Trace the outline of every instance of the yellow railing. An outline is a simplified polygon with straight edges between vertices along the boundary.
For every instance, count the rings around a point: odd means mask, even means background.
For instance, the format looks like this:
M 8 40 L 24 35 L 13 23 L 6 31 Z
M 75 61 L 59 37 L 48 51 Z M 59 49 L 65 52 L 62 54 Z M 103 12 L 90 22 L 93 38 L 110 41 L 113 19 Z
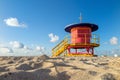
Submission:
M 100 44 L 100 39 L 99 35 L 95 34 L 91 34 L 90 41 L 90 43 Z M 86 36 L 84 37 L 83 37 L 85 41 L 82 42 L 84 43 L 78 43 L 81 44 L 87 44 L 87 42 L 86 42 L 88 38 L 87 35 L 89 34 L 84 33 L 80 33 Z M 68 40 L 69 44 L 71 44 L 71 40 L 69 39 L 71 39 L 71 35 L 67 35 L 66 37 Z M 73 39 L 77 40 L 77 36 L 76 38 Z
M 65 52 L 65 51 L 67 48 L 71 43 L 70 41 L 71 37 L 70 35 L 67 36 L 63 39 L 65 40 L 63 40 L 57 45 L 52 49 L 52 56 L 54 57 L 58 56 L 64 52 Z M 99 44 L 100 40 L 99 36 L 95 34 L 92 34 L 90 38 L 90 44 L 96 44 L 94 45 Z M 85 45 L 89 43 L 84 42 L 86 43 L 79 43 L 79 45 Z M 85 42 L 87 38 L 86 35 L 88 34 L 85 33 L 81 33 L 85 35 L 85 36 L 84 40 L 85 38 Z M 72 45 L 73 45 L 74 44 L 72 44 Z
M 91 38 L 91 43 L 94 43 L 99 44 L 100 40 L 99 35 L 93 34 Z
M 52 56 L 54 57 L 58 56 L 67 49 L 68 43 L 68 38 L 66 38 L 63 40 L 56 46 L 52 49 Z

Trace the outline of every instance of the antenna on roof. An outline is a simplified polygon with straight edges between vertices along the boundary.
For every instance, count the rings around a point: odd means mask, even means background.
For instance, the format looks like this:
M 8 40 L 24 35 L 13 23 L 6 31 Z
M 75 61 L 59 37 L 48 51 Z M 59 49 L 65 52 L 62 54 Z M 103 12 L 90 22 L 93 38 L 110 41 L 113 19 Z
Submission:
M 80 22 L 81 24 L 82 22 L 82 14 L 80 12 L 80 18 L 79 16 Z

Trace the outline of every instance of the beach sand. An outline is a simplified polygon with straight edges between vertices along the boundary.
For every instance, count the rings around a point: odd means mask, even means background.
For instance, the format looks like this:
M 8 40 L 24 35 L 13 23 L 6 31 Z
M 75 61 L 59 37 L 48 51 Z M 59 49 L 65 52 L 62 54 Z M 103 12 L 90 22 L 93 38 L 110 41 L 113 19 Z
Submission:
M 51 58 L 45 55 L 40 55 L 42 56 L 28 57 L 0 57 L 0 80 L 120 80 L 120 57 L 63 57 Z

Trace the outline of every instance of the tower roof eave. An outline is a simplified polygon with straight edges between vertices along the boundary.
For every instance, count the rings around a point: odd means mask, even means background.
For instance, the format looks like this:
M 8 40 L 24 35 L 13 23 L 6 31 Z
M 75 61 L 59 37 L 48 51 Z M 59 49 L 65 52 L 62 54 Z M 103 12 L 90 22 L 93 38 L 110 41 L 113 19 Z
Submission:
M 86 26 L 91 28 L 92 32 L 96 31 L 97 29 L 98 31 L 98 25 L 89 23 L 79 23 L 77 24 L 71 24 L 66 26 L 65 29 L 66 32 L 71 32 L 71 29 L 75 27 L 86 27 Z

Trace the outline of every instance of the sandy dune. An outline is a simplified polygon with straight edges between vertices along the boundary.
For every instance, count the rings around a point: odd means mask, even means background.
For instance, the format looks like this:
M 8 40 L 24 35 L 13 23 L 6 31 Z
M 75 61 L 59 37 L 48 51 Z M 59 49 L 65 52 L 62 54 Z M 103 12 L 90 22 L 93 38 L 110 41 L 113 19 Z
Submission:
M 30 57 L 0 57 L 0 80 L 120 80 L 120 57 L 84 57 L 69 57 L 63 58 L 65 57 L 51 58 L 47 57 L 49 56 L 43 55 L 42 56 Z

